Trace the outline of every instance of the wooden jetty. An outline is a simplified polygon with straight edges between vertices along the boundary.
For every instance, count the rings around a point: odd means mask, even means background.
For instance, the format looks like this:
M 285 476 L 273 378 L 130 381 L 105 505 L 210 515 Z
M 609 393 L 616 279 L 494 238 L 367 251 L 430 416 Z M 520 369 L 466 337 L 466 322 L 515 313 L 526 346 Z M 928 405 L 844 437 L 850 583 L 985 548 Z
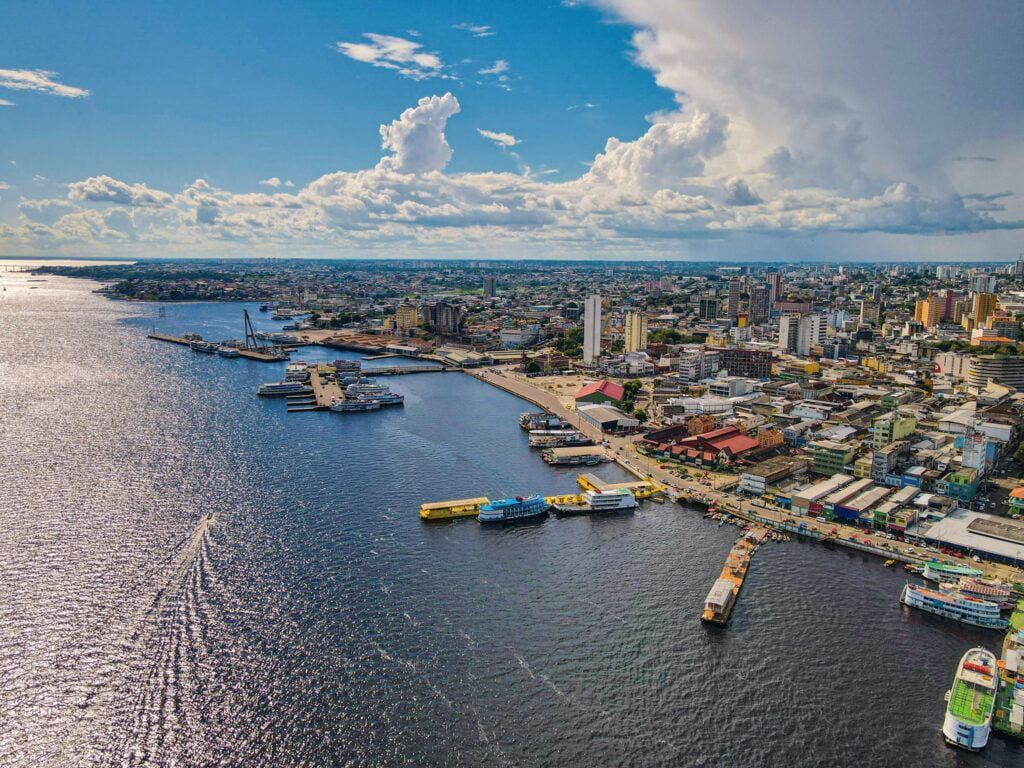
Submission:
M 752 555 L 768 535 L 768 528 L 754 527 L 749 530 L 735 543 L 727 556 L 725 565 L 707 597 L 704 610 L 701 617 L 703 621 L 724 626 L 728 622 L 745 579 Z

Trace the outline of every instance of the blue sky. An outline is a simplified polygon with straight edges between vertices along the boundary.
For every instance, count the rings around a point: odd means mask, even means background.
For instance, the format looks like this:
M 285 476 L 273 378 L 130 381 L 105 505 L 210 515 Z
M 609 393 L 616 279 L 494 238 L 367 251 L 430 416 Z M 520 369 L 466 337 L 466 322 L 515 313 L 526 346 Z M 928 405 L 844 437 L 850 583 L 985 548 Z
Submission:
M 34 174 L 67 181 L 103 174 L 172 189 L 201 176 L 234 189 L 257 188 L 257 180 L 273 175 L 307 182 L 328 171 L 367 168 L 379 158 L 378 126 L 424 96 L 450 89 L 462 103 L 461 117 L 448 127 L 448 141 L 456 149 L 448 171 L 516 170 L 516 162 L 478 134 L 475 127 L 511 133 L 523 141 L 518 153 L 531 165 L 577 176 L 611 136 L 634 137 L 646 130 L 645 114 L 673 106 L 672 96 L 628 60 L 628 41 L 632 30 L 624 24 L 605 23 L 596 8 L 537 2 L 465 5 L 412 2 L 221 3 L 68 2 L 24 5 L 24 12 L 5 19 L 0 66 L 58 71 L 62 82 L 89 88 L 90 97 L 78 101 L 7 92 L 18 106 L 0 114 L 1 146 L 22 169 L 3 178 L 31 179 Z M 418 81 L 348 59 L 333 47 L 337 41 L 361 41 L 365 32 L 404 37 L 438 53 L 460 82 Z M 507 91 L 493 77 L 476 74 L 499 60 L 508 61 Z M 452 27 L 459 24 L 488 25 L 493 33 L 482 37 Z
M 1021 249 L 1019 183 L 1024 166 L 1024 98 L 1017 82 L 1024 60 L 1017 34 L 1024 16 L 1019 3 L 869 2 L 848 9 L 807 2 L 722 4 L 676 0 L 596 0 L 592 2 L 432 3 L 386 2 L 220 3 L 16 3 L 0 29 L 0 252 L 37 254 L 218 255 L 523 255 L 698 258 L 767 257 L 1011 258 Z

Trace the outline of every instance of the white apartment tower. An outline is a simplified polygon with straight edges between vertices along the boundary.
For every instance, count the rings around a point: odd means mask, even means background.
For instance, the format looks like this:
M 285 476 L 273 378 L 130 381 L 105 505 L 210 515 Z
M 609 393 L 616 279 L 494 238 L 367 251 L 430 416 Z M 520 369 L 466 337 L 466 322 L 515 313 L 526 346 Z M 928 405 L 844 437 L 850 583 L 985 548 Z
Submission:
M 601 319 L 601 298 L 599 294 L 593 294 L 585 300 L 584 317 L 584 331 L 583 354 L 584 364 L 593 364 L 601 355 L 601 334 L 602 330 Z
M 825 342 L 826 318 L 823 314 L 807 314 L 803 315 L 787 314 L 780 319 L 778 346 L 780 350 L 803 356 L 809 355 L 812 347 L 819 346 Z

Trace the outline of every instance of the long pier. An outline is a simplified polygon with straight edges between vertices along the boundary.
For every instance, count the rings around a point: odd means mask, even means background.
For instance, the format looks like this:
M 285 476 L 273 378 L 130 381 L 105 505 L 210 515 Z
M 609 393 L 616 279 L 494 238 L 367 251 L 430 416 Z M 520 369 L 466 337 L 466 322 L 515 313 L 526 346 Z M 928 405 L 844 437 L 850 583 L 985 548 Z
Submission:
M 316 364 L 308 366 L 310 385 L 312 389 L 312 404 L 308 403 L 309 396 L 305 396 L 306 402 L 301 403 L 289 402 L 289 411 L 320 410 L 326 409 L 336 401 L 344 398 L 344 394 L 340 385 L 334 380 L 329 380 L 322 376 Z
M 701 617 L 703 621 L 723 625 L 728 622 L 749 568 L 750 562 L 753 554 L 768 535 L 768 528 L 757 527 L 748 531 L 735 543 L 727 556 L 725 565 L 707 597 L 704 610 Z
M 369 367 L 362 370 L 363 374 L 369 376 L 376 376 L 399 375 L 421 373 L 430 373 L 454 371 L 461 371 L 461 369 L 440 365 L 435 366 L 393 366 Z
M 240 357 L 262 362 L 281 362 L 281 357 L 252 350 L 241 348 L 236 349 Z M 191 341 L 188 339 L 162 334 L 147 334 L 147 338 L 187 346 L 191 346 Z

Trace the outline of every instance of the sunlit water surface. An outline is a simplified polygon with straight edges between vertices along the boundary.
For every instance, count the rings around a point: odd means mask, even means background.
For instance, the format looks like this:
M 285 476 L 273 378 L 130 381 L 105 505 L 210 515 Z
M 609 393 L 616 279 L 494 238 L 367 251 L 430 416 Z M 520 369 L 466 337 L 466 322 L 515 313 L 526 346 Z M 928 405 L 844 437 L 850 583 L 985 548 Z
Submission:
M 466 520 L 427 525 L 415 513 L 423 500 L 574 490 L 574 470 L 549 468 L 529 448 L 515 418 L 529 405 L 462 374 L 424 374 L 391 379 L 406 406 L 370 414 L 286 413 L 283 403 L 254 397 L 257 384 L 281 378 L 282 366 L 207 356 L 144 338 L 149 329 L 219 338 L 241 336 L 241 304 L 136 305 L 92 295 L 93 283 L 0 272 L 0 612 L 0 766 L 657 765 L 736 766 L 888 766 L 1022 765 L 1022 746 L 996 737 L 983 755 L 971 756 L 945 748 L 939 729 L 955 662 L 972 643 L 997 648 L 1000 636 L 900 609 L 896 598 L 905 576 L 874 559 L 797 542 L 767 545 L 757 555 L 732 623 L 726 630 L 703 627 L 697 616 L 736 533 L 679 506 L 646 504 L 634 515 L 558 520 L 495 530 Z M 296 356 L 323 361 L 340 353 L 310 349 Z M 281 326 L 248 305 L 260 328 Z M 608 480 L 626 479 L 619 468 L 601 467 Z

